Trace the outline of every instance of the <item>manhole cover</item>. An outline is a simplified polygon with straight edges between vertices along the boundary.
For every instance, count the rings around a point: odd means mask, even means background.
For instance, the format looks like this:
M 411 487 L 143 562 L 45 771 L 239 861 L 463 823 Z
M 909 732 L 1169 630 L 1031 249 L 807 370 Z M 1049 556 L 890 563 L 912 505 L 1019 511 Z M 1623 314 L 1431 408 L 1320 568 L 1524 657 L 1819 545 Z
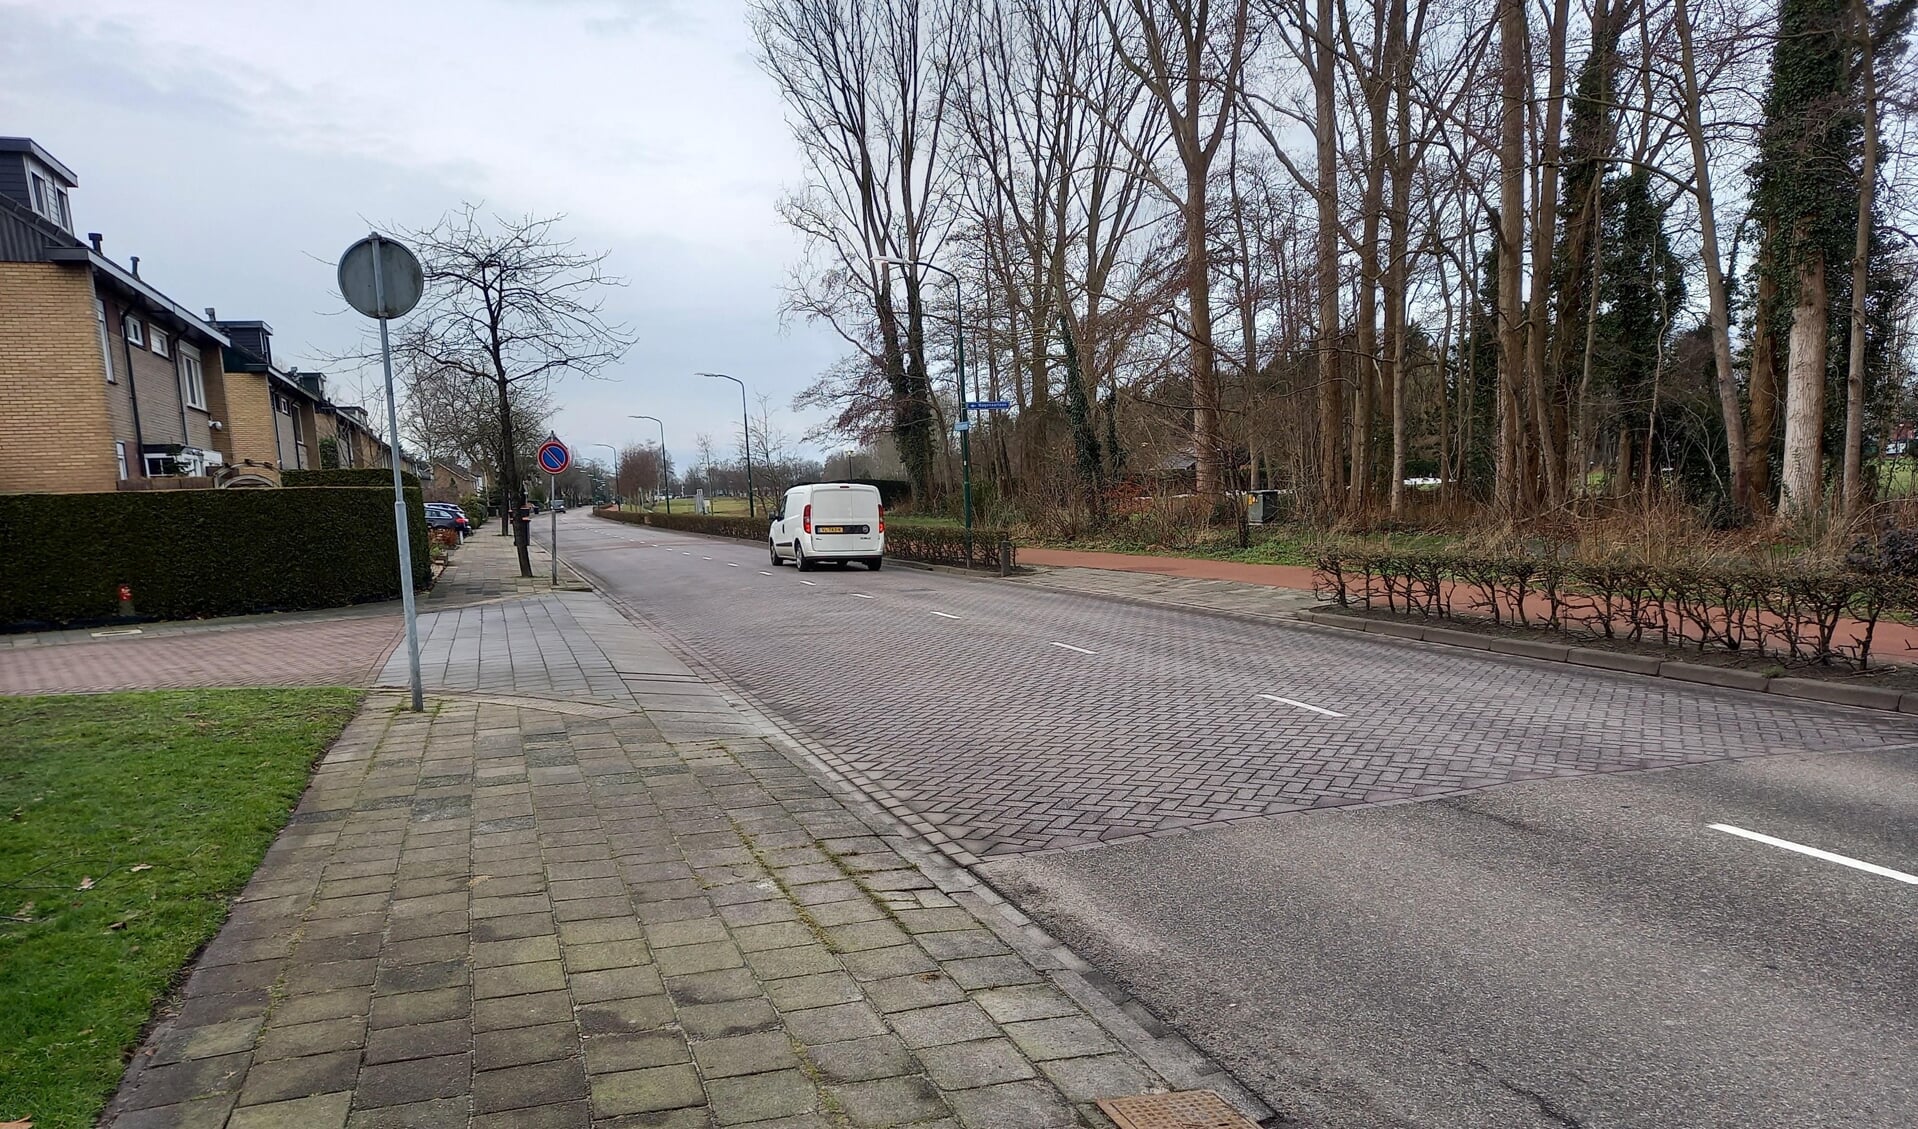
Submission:
M 1213 1091 L 1183 1091 L 1098 1100 L 1097 1105 L 1122 1129 L 1259 1129 L 1253 1124 Z

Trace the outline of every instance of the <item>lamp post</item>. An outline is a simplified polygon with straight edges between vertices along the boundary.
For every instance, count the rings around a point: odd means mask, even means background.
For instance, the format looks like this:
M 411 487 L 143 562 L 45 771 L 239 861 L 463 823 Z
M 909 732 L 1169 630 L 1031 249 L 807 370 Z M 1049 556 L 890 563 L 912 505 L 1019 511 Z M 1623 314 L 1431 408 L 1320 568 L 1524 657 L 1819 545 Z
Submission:
M 960 437 L 962 477 L 963 516 L 968 556 L 970 561 L 973 521 L 973 498 L 970 465 L 969 433 L 971 428 L 967 403 L 962 291 L 960 279 L 954 272 L 927 261 L 877 255 L 872 261 L 879 263 L 928 269 L 941 273 L 953 281 L 955 292 L 956 362 L 960 417 L 957 427 Z
M 700 372 L 696 374 L 702 377 L 730 380 L 739 386 L 742 405 L 742 424 L 745 447 L 745 461 L 749 514 L 749 518 L 756 516 L 752 472 L 750 424 L 745 385 L 739 378 L 723 373 Z
M 606 443 L 590 444 L 597 447 L 603 447 L 613 452 L 614 456 L 612 463 L 612 491 L 613 492 L 616 510 L 618 506 L 618 468 L 619 454 L 618 450 L 614 445 Z
M 660 431 L 660 469 L 665 498 L 667 515 L 671 514 L 671 503 L 672 491 L 663 422 L 656 417 L 648 415 L 629 415 L 629 418 L 647 420 L 657 423 Z

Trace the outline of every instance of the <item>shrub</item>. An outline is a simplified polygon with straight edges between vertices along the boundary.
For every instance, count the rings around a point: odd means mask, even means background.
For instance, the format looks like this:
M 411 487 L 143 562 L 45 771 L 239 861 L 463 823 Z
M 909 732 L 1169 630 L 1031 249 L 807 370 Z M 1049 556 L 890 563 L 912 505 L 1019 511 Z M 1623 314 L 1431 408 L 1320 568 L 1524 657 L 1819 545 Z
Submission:
M 203 490 L 0 496 L 0 543 L 6 546 L 5 582 L 0 584 L 0 625 L 10 629 L 105 622 L 119 616 L 118 585 L 131 585 L 136 610 L 144 617 L 175 619 L 328 607 L 397 597 L 399 587 L 390 492 L 374 488 L 335 487 L 286 490 Z M 408 490 L 415 584 L 430 584 L 431 566 L 419 491 Z
M 370 467 L 366 468 L 347 468 L 288 470 L 281 472 L 284 487 L 387 487 L 390 491 L 392 484 L 391 468 Z M 402 486 L 408 490 L 418 490 L 422 484 L 412 472 L 402 471 Z
M 459 504 L 470 520 L 474 528 L 478 528 L 485 523 L 490 514 L 486 501 L 478 495 L 469 495 L 460 499 Z
M 991 569 L 999 568 L 1001 540 L 1009 537 L 1005 530 L 976 528 L 969 547 L 964 530 L 893 523 L 886 530 L 886 552 L 888 556 L 924 563 Z M 726 515 L 668 514 L 653 512 L 632 512 L 606 508 L 595 511 L 599 517 L 660 528 L 733 538 L 765 544 L 768 536 L 768 519 Z M 1016 552 L 1006 540 L 1012 555 L 1007 567 L 1016 566 Z
M 1473 615 L 1498 623 L 1707 650 L 1762 652 L 1802 663 L 1868 666 L 1877 622 L 1887 613 L 1918 611 L 1913 581 L 1899 574 L 1896 552 L 1879 557 L 1856 551 L 1844 566 L 1816 560 L 1787 561 L 1763 567 L 1726 561 L 1656 563 L 1617 557 L 1582 562 L 1530 551 L 1493 553 L 1376 551 L 1331 544 L 1317 556 L 1314 593 L 1343 607 L 1383 608 L 1430 617 Z

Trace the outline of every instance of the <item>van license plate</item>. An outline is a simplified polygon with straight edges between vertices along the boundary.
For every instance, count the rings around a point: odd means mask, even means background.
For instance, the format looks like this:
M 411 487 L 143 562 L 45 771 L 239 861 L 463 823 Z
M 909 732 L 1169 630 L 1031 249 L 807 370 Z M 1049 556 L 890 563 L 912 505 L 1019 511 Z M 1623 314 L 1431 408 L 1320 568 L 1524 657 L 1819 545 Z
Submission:
M 868 532 L 868 527 L 864 525 L 820 525 L 815 527 L 815 534 L 835 535 L 852 534 L 864 535 Z

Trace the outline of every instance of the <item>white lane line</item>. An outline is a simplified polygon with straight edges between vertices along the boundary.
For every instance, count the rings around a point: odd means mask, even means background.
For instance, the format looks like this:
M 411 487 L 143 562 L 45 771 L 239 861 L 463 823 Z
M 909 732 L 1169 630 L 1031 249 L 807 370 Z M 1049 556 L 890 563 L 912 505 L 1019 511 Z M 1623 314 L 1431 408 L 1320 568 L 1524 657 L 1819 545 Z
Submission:
M 939 611 L 932 611 L 930 614 L 944 618 L 956 620 L 962 618 L 956 615 Z
M 710 561 L 714 559 L 708 556 L 706 556 L 701 558 L 703 560 Z
M 1918 885 L 1918 876 L 1820 849 L 1726 824 L 1710 824 L 1711 829 L 1852 868 L 1912 885 Z
M 1273 702 L 1284 704 L 1334 718 L 1347 716 L 1344 714 L 1307 703 L 1284 697 L 1270 694 L 1263 694 L 1259 696 Z
M 737 563 L 731 562 L 727 562 L 729 567 L 741 567 Z
M 850 593 L 853 597 L 871 600 L 876 598 L 873 596 L 861 593 Z
M 812 586 L 816 586 L 816 582 L 811 581 L 807 580 L 801 580 L 800 583 L 804 585 Z
M 757 574 L 764 576 L 772 576 L 773 573 L 766 571 L 761 571 Z
M 1050 645 L 1083 654 L 1095 656 L 1096 652 L 1069 644 L 1055 641 L 1048 641 Z

